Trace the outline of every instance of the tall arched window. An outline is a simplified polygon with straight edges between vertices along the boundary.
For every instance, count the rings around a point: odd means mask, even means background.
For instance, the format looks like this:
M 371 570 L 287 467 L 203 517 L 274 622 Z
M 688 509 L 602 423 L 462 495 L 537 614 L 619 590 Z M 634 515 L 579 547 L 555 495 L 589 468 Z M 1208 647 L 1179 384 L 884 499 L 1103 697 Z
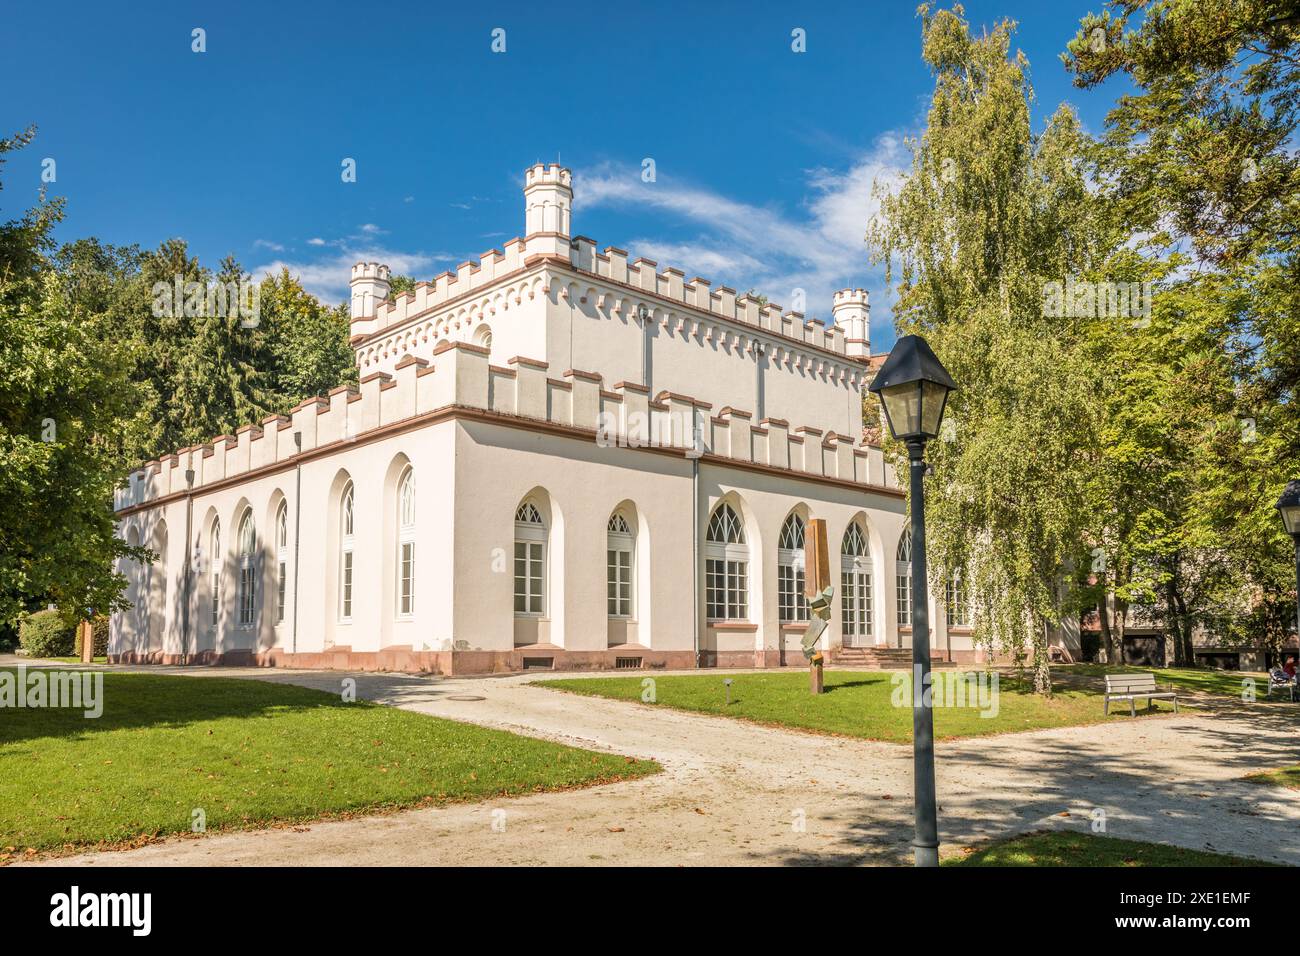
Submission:
M 219 625 L 223 555 L 221 547 L 221 531 L 219 519 L 214 519 L 210 535 L 210 571 L 211 623 L 214 629 Z
M 238 596 L 239 622 L 240 627 L 251 627 L 254 623 L 256 615 L 256 533 L 251 508 L 245 511 L 238 528 L 239 562 Z
M 609 518 L 607 524 L 607 585 L 608 617 L 631 618 L 634 612 L 634 566 L 635 540 L 632 528 L 622 514 L 615 512 Z
M 398 527 L 398 582 L 397 607 L 399 616 L 413 616 L 415 541 L 415 490 L 413 469 L 408 465 L 399 482 L 397 523 Z
M 515 517 L 515 567 L 514 610 L 516 615 L 527 616 L 541 616 L 545 610 L 545 567 L 546 529 L 541 513 L 532 502 L 525 501 L 518 507 Z
M 710 519 L 706 537 L 706 606 L 708 619 L 712 621 L 746 620 L 748 616 L 748 551 L 741 522 L 734 510 L 725 502 L 717 508 Z
M 945 594 L 946 619 L 948 628 L 970 627 L 970 613 L 965 580 L 963 574 L 958 570 L 951 575 L 946 583 Z
M 912 623 L 912 584 L 911 559 L 911 534 L 909 530 L 904 532 L 898 543 L 896 557 L 896 598 L 898 621 L 899 627 L 910 627 Z
M 790 513 L 782 527 L 778 544 L 778 595 L 779 619 L 783 622 L 803 622 L 808 620 L 808 606 L 805 594 L 805 574 L 804 561 L 805 525 L 803 519 L 796 513 Z
M 859 522 L 855 521 L 849 525 L 842 540 L 841 561 L 842 635 L 845 643 L 850 646 L 868 643 L 873 631 L 873 610 L 872 571 L 867 538 Z
M 352 617 L 353 593 L 354 515 L 354 485 L 349 481 L 345 487 L 341 498 L 340 511 L 340 597 L 339 616 L 342 621 L 350 621 Z
M 281 501 L 277 511 L 276 522 L 277 577 L 276 614 L 275 620 L 277 624 L 284 622 L 286 614 L 287 580 L 287 570 L 289 551 L 288 524 L 288 510 L 286 501 Z

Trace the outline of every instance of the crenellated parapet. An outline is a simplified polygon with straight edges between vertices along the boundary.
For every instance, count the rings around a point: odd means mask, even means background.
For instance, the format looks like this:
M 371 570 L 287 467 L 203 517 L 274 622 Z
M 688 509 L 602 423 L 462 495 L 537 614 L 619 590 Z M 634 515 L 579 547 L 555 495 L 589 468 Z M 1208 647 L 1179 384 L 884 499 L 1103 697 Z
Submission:
M 567 256 L 526 256 L 524 240 L 515 239 L 505 245 L 505 251 L 489 250 L 476 262 L 463 262 L 455 273 L 447 272 L 392 301 L 380 302 L 373 317 L 353 322 L 352 331 L 360 365 L 367 353 L 401 339 L 419 325 L 424 332 L 437 328 L 439 337 L 466 323 L 485 320 L 503 303 L 517 297 L 522 272 L 548 269 L 559 277 L 581 285 L 586 278 L 593 295 L 600 296 L 599 309 L 607 302 L 625 302 L 636 308 L 677 315 L 695 322 L 704 317 L 751 332 L 757 331 L 849 358 L 845 330 L 838 324 L 827 325 L 760 299 L 698 276 L 686 282 L 682 271 L 668 266 L 659 272 L 657 262 L 642 258 L 629 263 L 627 252 L 612 246 L 598 253 L 593 240 L 580 236 L 566 242 Z
M 489 363 L 489 350 L 466 342 L 446 342 L 434 349 L 431 361 L 410 356 L 397 363 L 392 374 L 379 373 L 363 376 L 357 387 L 342 387 L 303 402 L 284 415 L 270 416 L 260 423 L 150 461 L 130 474 L 128 484 L 115 493 L 115 509 L 119 511 L 284 467 L 346 445 L 377 440 L 403 428 L 416 428 L 462 417 L 509 427 L 538 428 L 612 448 L 640 449 L 660 453 L 895 490 L 898 482 L 878 447 L 859 440 L 770 417 L 757 421 L 749 410 L 729 407 L 717 408 L 688 396 L 662 391 L 653 396 L 638 382 L 607 383 L 599 373 L 575 369 L 555 372 L 543 361 L 515 355 L 504 366 Z

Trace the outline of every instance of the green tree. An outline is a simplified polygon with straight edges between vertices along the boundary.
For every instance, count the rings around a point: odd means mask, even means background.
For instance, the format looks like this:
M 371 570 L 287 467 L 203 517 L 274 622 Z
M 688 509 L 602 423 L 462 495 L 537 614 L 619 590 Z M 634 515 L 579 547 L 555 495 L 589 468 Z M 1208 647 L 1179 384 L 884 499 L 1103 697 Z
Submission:
M 349 344 L 350 317 L 346 306 L 327 306 L 303 288 L 298 279 L 283 268 L 279 275 L 269 276 L 262 281 L 260 299 L 263 325 L 268 335 L 272 371 L 269 386 L 276 399 L 276 411 L 283 411 L 314 395 L 323 394 L 340 385 L 356 383 L 357 375 L 354 354 Z
M 931 442 L 927 521 L 937 581 L 957 569 L 964 573 L 976 607 L 976 638 L 997 651 L 1031 647 L 1036 690 L 1051 693 L 1047 631 L 1073 609 L 1074 592 L 1061 587 L 1062 576 L 1083 554 L 1090 526 L 1088 454 L 1095 445 L 1100 410 L 1081 320 L 1049 314 L 1043 290 L 1101 266 L 1116 246 L 1084 177 L 1087 142 L 1070 110 L 1060 108 L 1038 136 L 1031 129 L 1026 59 L 1009 51 L 1014 24 L 1004 20 L 982 36 L 972 36 L 961 7 L 933 12 L 922 6 L 923 58 L 936 76 L 924 135 L 911 143 L 912 169 L 897 191 L 882 196 L 881 215 L 868 231 L 872 252 L 887 263 L 887 281 L 897 280 L 899 331 L 924 333 L 961 388 L 950 400 L 948 440 Z
M 129 464 L 122 451 L 142 424 L 139 387 L 130 380 L 134 342 L 115 335 L 107 315 L 68 295 L 64 280 L 55 270 L 51 232 L 62 216 L 62 202 L 43 198 L 19 219 L 0 224 L 0 620 L 11 621 L 37 601 L 53 601 L 70 624 L 92 607 L 103 611 L 120 606 L 123 578 L 113 570 L 119 558 L 146 558 L 146 550 L 128 548 L 115 534 L 111 494 Z M 0 142 L 0 156 L 29 142 L 33 131 Z
M 1300 348 L 1300 192 L 1300 159 L 1293 147 L 1300 100 L 1300 9 L 1282 0 L 1239 0 L 1210 4 L 1147 0 L 1117 0 L 1101 13 L 1086 15 L 1062 59 L 1080 87 L 1088 90 L 1119 74 L 1136 86 L 1111 109 L 1097 159 L 1099 185 L 1133 232 L 1150 234 L 1150 243 L 1185 250 L 1195 257 L 1196 272 L 1173 283 L 1179 319 L 1168 332 L 1189 346 L 1190 367 L 1212 376 L 1189 391 L 1171 391 L 1167 408 L 1192 411 L 1204 424 L 1175 474 L 1183 505 L 1169 520 L 1174 532 L 1161 544 L 1165 619 L 1184 658 L 1190 653 L 1190 628 L 1199 623 L 1232 640 L 1278 643 L 1289 628 L 1295 601 L 1290 548 L 1271 507 L 1286 480 L 1300 472 Z

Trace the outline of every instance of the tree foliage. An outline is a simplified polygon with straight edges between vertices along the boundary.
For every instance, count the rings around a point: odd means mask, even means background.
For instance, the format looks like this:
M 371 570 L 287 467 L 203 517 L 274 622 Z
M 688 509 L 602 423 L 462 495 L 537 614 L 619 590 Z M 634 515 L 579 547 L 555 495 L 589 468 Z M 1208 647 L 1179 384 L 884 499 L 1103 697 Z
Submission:
M 93 607 L 102 611 L 122 606 L 123 577 L 115 571 L 120 560 L 150 560 L 148 549 L 128 547 L 115 536 L 111 493 L 134 466 L 167 452 L 226 434 L 356 378 L 346 308 L 322 304 L 285 271 L 256 284 L 230 256 L 214 270 L 204 267 L 181 239 L 167 240 L 154 250 L 112 246 L 87 237 L 56 247 L 52 232 L 63 216 L 63 202 L 42 197 L 38 205 L 0 227 L 0 621 L 12 621 L 34 606 L 52 602 L 69 623 Z M 0 157 L 31 142 L 34 129 L 0 141 Z

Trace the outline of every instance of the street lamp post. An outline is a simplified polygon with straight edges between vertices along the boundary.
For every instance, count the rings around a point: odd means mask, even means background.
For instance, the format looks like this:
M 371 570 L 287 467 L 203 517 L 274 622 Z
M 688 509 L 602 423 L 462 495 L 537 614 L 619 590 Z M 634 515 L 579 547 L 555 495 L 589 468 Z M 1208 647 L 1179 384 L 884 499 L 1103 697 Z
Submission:
M 924 339 L 913 334 L 899 339 L 868 389 L 879 396 L 892 435 L 907 446 L 910 470 L 913 674 L 914 782 L 915 823 L 914 858 L 915 866 L 938 866 L 938 839 L 934 759 L 932 697 L 925 692 L 930 683 L 929 627 L 923 480 L 925 471 L 924 452 L 926 441 L 938 435 L 948 394 L 957 386 Z
M 1276 505 L 1282 520 L 1285 531 L 1292 537 L 1295 547 L 1295 556 L 1297 591 L 1297 637 L 1298 643 L 1297 660 L 1300 661 L 1300 480 L 1289 481 Z

